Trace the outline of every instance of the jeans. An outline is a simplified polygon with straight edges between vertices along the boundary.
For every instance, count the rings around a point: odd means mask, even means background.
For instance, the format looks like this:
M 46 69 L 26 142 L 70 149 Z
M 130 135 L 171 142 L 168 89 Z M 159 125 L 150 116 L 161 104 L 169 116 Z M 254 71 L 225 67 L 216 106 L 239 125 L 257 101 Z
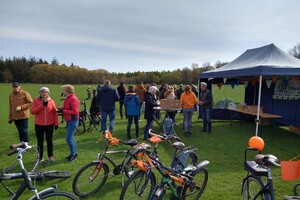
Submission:
M 190 132 L 190 130 L 192 123 L 192 117 L 194 112 L 194 108 L 183 108 L 184 125 L 184 131 L 185 133 Z
M 18 131 L 19 137 L 20 142 L 29 142 L 28 133 L 28 118 L 26 119 L 14 120 L 15 126 L 16 126 Z
M 152 120 L 147 119 L 147 122 L 144 129 L 144 139 L 147 140 L 148 138 L 148 133 L 152 126 L 153 120 L 151 119 Z
M 77 154 L 77 146 L 74 136 L 76 129 L 77 126 L 79 121 L 75 120 L 77 121 L 73 120 L 75 121 L 67 121 L 66 128 L 67 133 L 66 137 L 66 141 L 68 144 L 70 148 L 71 155 L 73 155 Z
M 37 143 L 39 147 L 40 151 L 39 153 L 39 157 L 40 159 L 43 158 L 43 150 L 44 136 L 44 132 L 46 136 L 47 148 L 48 157 L 53 156 L 53 130 L 54 126 L 52 125 L 47 126 L 35 125 L 35 131 L 37 139 Z
M 136 138 L 138 138 L 139 134 L 139 122 L 138 115 L 136 116 L 126 116 L 128 117 L 127 132 L 127 139 L 130 139 L 131 137 L 130 132 L 131 126 L 133 119 L 134 119 L 136 134 Z
M 109 131 L 113 131 L 114 126 L 115 122 L 115 110 L 113 111 L 108 111 L 110 112 L 102 111 L 101 113 L 102 121 L 102 125 L 103 131 L 107 130 L 106 121 L 107 123 L 107 115 L 109 116 L 110 122 L 109 127 Z
M 203 126 L 203 130 L 210 132 L 211 132 L 211 113 L 212 109 L 210 108 L 205 108 L 203 109 L 202 107 L 202 112 Z

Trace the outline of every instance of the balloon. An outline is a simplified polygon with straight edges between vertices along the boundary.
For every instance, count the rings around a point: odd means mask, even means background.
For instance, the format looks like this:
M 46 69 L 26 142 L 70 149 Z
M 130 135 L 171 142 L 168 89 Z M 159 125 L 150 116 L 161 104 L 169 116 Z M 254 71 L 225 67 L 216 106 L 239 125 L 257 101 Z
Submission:
M 249 147 L 254 148 L 256 148 L 261 151 L 264 147 L 264 143 L 263 139 L 257 136 L 254 136 L 250 138 L 248 144 L 249 142 Z

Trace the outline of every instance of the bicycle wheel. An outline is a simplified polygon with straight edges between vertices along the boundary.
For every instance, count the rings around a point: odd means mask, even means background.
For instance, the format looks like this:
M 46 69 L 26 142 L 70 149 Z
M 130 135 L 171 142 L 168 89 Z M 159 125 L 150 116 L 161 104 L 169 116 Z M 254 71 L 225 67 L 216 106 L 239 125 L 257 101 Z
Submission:
M 300 194 L 300 183 L 296 184 L 294 186 L 294 194 L 295 196 L 299 196 Z
M 51 170 L 47 171 L 42 171 L 42 175 L 46 178 L 50 178 L 54 179 L 59 178 L 67 178 L 71 177 L 71 173 L 67 171 L 55 170 Z
M 185 166 L 191 165 L 196 166 L 198 160 L 198 156 L 193 152 L 191 152 L 188 157 L 185 164 L 187 165 Z
M 42 199 L 55 200 L 63 200 L 68 199 L 77 200 L 79 199 L 75 196 L 69 193 L 61 191 L 54 191 L 56 192 L 47 193 L 40 195 L 41 200 Z M 36 196 L 34 199 L 33 197 L 33 200 L 37 200 Z
M 152 172 L 148 173 L 144 171 L 140 170 L 132 174 L 132 176 L 128 179 L 123 188 L 120 196 L 120 200 L 142 199 L 148 199 L 148 197 L 152 188 L 156 185 L 156 182 L 154 174 Z
M 208 171 L 204 168 L 201 169 L 191 174 L 192 177 L 193 175 L 193 180 L 191 180 L 191 182 L 184 186 L 183 190 L 182 195 L 184 198 L 182 199 L 192 199 L 196 200 L 199 199 L 203 192 L 207 184 L 208 178 Z
M 80 118 L 77 128 L 76 126 L 76 131 L 80 134 L 81 134 L 85 133 L 86 127 L 85 128 L 85 123 L 84 119 L 80 117 Z
M 101 122 L 102 120 L 100 115 L 95 115 L 93 118 L 93 123 L 96 130 L 100 132 L 102 131 L 102 123 Z
M 150 194 L 148 200 L 160 200 L 164 199 L 165 193 L 166 195 L 166 190 L 164 186 L 158 185 L 159 186 L 155 186 L 154 189 L 153 187 Z M 172 199 L 172 197 L 169 198 Z
M 244 180 L 242 190 L 242 199 L 245 200 L 250 200 L 254 199 L 259 200 L 269 200 L 270 198 L 270 197 L 269 193 L 264 193 L 263 190 L 264 186 L 263 182 L 259 179 L 251 175 Z
M 108 167 L 105 163 L 101 164 L 99 160 L 98 162 L 92 162 L 86 165 L 79 170 L 75 177 L 73 181 L 72 187 L 75 194 L 81 197 L 86 197 L 92 195 L 96 193 L 102 188 L 106 181 L 108 177 L 109 169 Z

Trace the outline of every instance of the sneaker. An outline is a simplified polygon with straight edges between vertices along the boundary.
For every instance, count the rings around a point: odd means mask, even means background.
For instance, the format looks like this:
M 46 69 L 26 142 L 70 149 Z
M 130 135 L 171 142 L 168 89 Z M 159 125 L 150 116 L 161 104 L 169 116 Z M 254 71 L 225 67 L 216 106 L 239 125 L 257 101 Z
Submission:
M 43 158 L 39 158 L 38 160 L 39 164 L 40 162 L 44 162 L 44 159 Z
M 77 157 L 77 154 L 73 155 L 71 155 L 71 157 L 67 160 L 70 162 L 77 159 L 78 155 Z
M 49 162 L 53 162 L 54 161 L 54 157 L 52 156 L 51 155 L 48 159 Z
M 67 160 L 71 158 L 69 157 L 73 156 L 71 155 L 68 156 L 64 158 L 67 159 Z
M 207 132 L 207 130 L 206 129 L 202 129 L 201 132 Z
M 192 135 L 188 132 L 185 132 L 185 136 L 188 137 Z

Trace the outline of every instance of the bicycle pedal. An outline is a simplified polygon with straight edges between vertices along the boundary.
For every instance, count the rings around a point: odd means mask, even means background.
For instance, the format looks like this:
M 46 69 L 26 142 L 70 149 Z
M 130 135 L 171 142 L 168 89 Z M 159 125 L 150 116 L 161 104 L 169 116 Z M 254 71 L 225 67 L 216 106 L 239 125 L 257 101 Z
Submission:
M 109 174 L 113 177 L 117 176 L 112 172 Z

